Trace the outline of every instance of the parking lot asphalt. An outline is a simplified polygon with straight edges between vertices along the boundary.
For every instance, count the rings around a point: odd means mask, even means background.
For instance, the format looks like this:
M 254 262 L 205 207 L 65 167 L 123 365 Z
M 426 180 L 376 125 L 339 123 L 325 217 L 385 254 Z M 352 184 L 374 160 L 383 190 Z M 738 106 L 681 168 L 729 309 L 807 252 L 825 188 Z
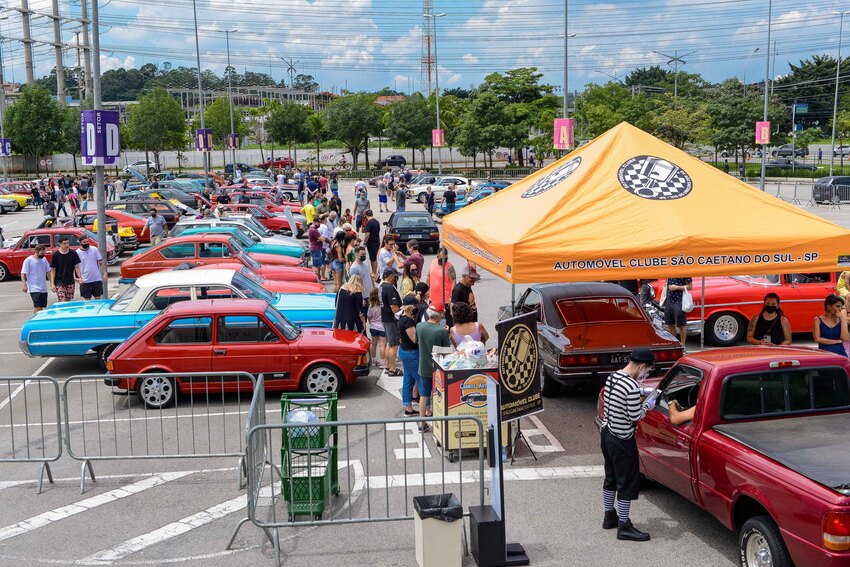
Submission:
M 230 552 L 224 549 L 232 529 L 246 513 L 246 492 L 237 488 L 237 458 L 99 461 L 92 463 L 97 482 L 87 480 L 84 494 L 80 493 L 81 462 L 65 453 L 51 466 L 55 482 L 36 495 L 37 463 L 0 463 L 0 565 L 273 565 L 273 550 L 261 531 L 249 523 L 241 529 Z M 621 563 L 637 566 L 673 565 L 720 566 L 736 564 L 736 536 L 684 499 L 662 487 L 651 484 L 631 510 L 634 523 L 654 536 L 647 544 L 617 542 L 613 533 L 600 530 L 601 458 L 595 424 L 595 392 L 585 390 L 545 402 L 545 412 L 523 420 L 522 426 L 538 461 L 523 442 L 518 445 L 514 464 L 505 463 L 508 539 L 524 544 L 534 565 L 599 565 Z M 354 427 L 344 432 L 346 450 L 340 452 L 340 494 L 333 501 L 334 517 L 410 512 L 413 495 L 447 490 L 458 493 L 459 464 L 446 462 L 432 436 L 421 437 L 412 425 L 390 429 Z M 281 529 L 284 564 L 292 566 L 415 565 L 412 521 Z M 185 444 L 191 421 L 182 410 L 171 415 L 128 412 L 128 398 L 113 396 L 107 387 L 93 382 L 87 390 L 75 390 L 67 399 L 73 446 L 103 455 L 115 448 L 127 450 L 129 440 L 157 440 L 173 447 L 179 434 Z M 74 374 L 100 374 L 95 359 L 29 359 L 18 348 L 19 329 L 31 313 L 29 296 L 21 291 L 21 281 L 0 282 L 0 356 L 4 376 L 28 377 L 45 374 L 61 382 Z M 345 420 L 400 417 L 399 383 L 375 371 L 341 393 L 339 418 Z M 229 396 L 213 400 L 210 445 L 223 439 L 239 444 L 245 400 Z M 32 382 L 20 389 L 0 383 L 0 405 L 34 418 L 35 412 L 54 403 L 48 392 Z M 48 432 L 26 440 L 21 430 L 0 422 L 0 459 L 10 455 L 13 438 L 17 448 L 29 446 L 36 455 L 56 447 L 55 419 L 48 414 L 42 418 Z M 510 302 L 510 285 L 485 272 L 475 291 L 483 324 L 493 331 L 498 307 Z M 37 224 L 41 212 L 31 210 L 0 217 L 7 239 Z M 850 228 L 848 210 L 819 207 L 811 210 L 829 220 Z M 477 504 L 477 477 L 464 476 L 464 504 Z M 280 420 L 280 399 L 270 392 L 266 405 L 268 423 Z M 424 468 L 426 476 L 412 477 L 407 489 L 393 483 Z M 462 464 L 466 476 L 477 467 L 477 459 L 467 455 Z M 344 204 L 353 201 L 351 182 L 341 188 Z M 278 438 L 269 447 L 274 462 L 279 464 Z M 117 266 L 110 268 L 110 288 L 117 289 Z M 799 335 L 794 342 L 810 344 L 811 336 Z M 98 414 L 109 427 L 96 427 Z

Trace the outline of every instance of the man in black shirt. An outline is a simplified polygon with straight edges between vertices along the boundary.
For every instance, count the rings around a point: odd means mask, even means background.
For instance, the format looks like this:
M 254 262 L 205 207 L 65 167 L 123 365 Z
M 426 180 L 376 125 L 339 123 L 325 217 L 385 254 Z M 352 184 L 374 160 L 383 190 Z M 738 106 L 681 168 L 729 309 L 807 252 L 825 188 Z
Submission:
M 372 273 L 377 273 L 377 258 L 379 249 L 381 245 L 380 234 L 380 224 L 373 216 L 373 210 L 369 209 L 364 212 L 363 230 L 364 236 L 363 241 L 367 249 L 372 266 Z
M 50 275 L 51 289 L 57 296 L 60 302 L 73 300 L 75 295 L 76 283 L 82 281 L 79 265 L 80 261 L 78 254 L 70 249 L 70 244 L 68 236 L 61 236 L 59 239 L 59 249 L 55 251 L 52 256 L 50 265 L 51 267 Z
M 222 204 L 230 204 L 231 202 L 231 198 L 228 193 L 226 189 L 224 189 L 220 195 L 218 195 L 217 199 L 217 203 Z
M 449 186 L 449 189 L 445 191 L 443 195 L 443 199 L 445 203 L 446 214 L 454 213 L 457 194 L 455 190 L 455 185 L 454 183 Z
M 386 353 L 386 368 L 389 376 L 402 376 L 401 372 L 396 369 L 396 356 L 400 341 L 399 329 L 396 314 L 400 310 L 402 302 L 400 295 L 396 287 L 400 274 L 395 268 L 389 268 L 384 271 L 380 288 L 381 320 L 384 326 L 387 344 Z
M 460 279 L 453 289 L 451 295 L 452 308 L 454 303 L 465 303 L 470 306 L 474 315 L 474 321 L 477 321 L 477 307 L 475 301 L 475 297 L 472 288 L 474 284 L 480 277 L 475 268 L 467 264 L 462 270 Z M 450 312 L 453 309 L 449 309 L 446 314 L 446 323 L 448 327 L 453 326 L 453 318 Z

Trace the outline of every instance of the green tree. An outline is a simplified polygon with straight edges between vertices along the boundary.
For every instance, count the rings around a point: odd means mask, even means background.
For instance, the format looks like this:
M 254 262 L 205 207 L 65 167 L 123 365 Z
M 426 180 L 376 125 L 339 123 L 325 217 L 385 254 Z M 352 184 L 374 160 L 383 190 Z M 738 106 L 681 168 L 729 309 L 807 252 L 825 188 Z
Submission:
M 256 108 L 252 108 L 248 110 L 249 116 L 252 118 L 247 122 L 248 134 L 252 140 L 259 145 L 261 156 L 266 155 L 263 151 L 263 144 L 269 140 L 269 135 L 266 126 L 266 121 L 270 110 L 269 106 L 261 106 Z
M 416 167 L 416 150 L 422 150 L 430 144 L 431 138 L 431 130 L 434 123 L 434 119 L 429 107 L 428 102 L 422 94 L 415 93 L 405 100 L 390 106 L 389 122 L 387 128 L 387 134 L 390 139 L 414 150 L 412 167 Z
M 307 129 L 312 139 L 316 144 L 316 162 L 317 168 L 321 169 L 321 143 L 325 135 L 327 129 L 323 115 L 320 113 L 311 113 L 307 119 Z
M 187 143 L 187 130 L 184 112 L 179 102 L 162 88 L 156 88 L 140 98 L 139 103 L 130 107 L 126 131 L 128 147 L 153 151 L 156 163 L 159 167 L 159 153 L 166 150 L 181 150 Z
M 490 159 L 490 165 L 492 168 L 492 153 L 498 147 L 512 143 L 520 135 L 517 131 L 520 127 L 513 123 L 513 119 L 508 112 L 508 104 L 500 99 L 491 91 L 484 91 L 472 100 L 461 124 L 461 136 L 457 147 L 466 147 L 465 151 L 477 146 L 478 150 L 485 153 Z M 478 135 L 474 138 L 478 143 L 473 143 L 463 138 L 471 135 L 473 127 L 478 129 Z
M 748 89 L 746 96 L 738 79 L 728 79 L 715 89 L 709 101 L 710 131 L 709 138 L 715 148 L 735 156 L 736 164 L 740 155 L 746 155 L 746 151 L 754 146 L 755 123 L 763 119 L 763 97 L 754 89 Z M 772 124 L 778 124 L 783 117 L 782 106 L 774 101 L 769 105 L 768 117 Z M 774 133 L 772 143 L 782 143 L 782 137 Z
M 685 100 L 666 110 L 658 117 L 655 134 L 680 149 L 685 149 L 685 144 L 708 141 L 709 135 L 710 120 L 705 103 Z
M 6 111 L 5 122 L 5 132 L 12 142 L 13 149 L 28 158 L 34 160 L 36 173 L 38 171 L 38 157 L 52 152 L 59 148 L 62 131 L 63 114 L 57 102 L 46 89 L 35 85 L 23 87 L 17 102 Z
M 63 153 L 67 153 L 72 155 L 75 177 L 78 176 L 77 156 L 81 153 L 80 124 L 81 108 L 64 108 L 62 112 L 61 134 L 57 150 Z
M 834 98 L 836 67 L 836 58 L 828 55 L 815 55 L 810 59 L 801 60 L 798 64 L 789 64 L 791 72 L 778 79 L 775 83 L 775 94 L 784 106 L 789 106 L 796 101 L 809 103 L 809 112 L 804 114 L 797 113 L 796 120 L 806 128 L 816 127 L 821 129 L 830 122 Z M 839 101 L 846 103 L 850 94 L 850 84 L 846 82 L 839 82 Z M 842 62 L 842 69 L 846 69 L 850 58 L 844 58 Z
M 310 113 L 310 109 L 302 105 L 288 102 L 284 104 L 274 106 L 266 119 L 266 129 L 272 142 L 279 142 L 290 148 L 295 144 L 310 141 L 310 136 L 307 125 L 307 119 Z
M 341 140 L 352 154 L 354 169 L 358 167 L 360 150 L 367 141 L 368 133 L 374 130 L 374 125 L 379 119 L 377 109 L 373 102 L 373 96 L 363 93 L 357 93 L 335 98 L 326 108 L 328 122 L 332 134 L 335 139 Z
M 673 81 L 672 72 L 664 69 L 657 65 L 652 67 L 636 69 L 628 74 L 624 79 L 625 86 L 665 86 Z

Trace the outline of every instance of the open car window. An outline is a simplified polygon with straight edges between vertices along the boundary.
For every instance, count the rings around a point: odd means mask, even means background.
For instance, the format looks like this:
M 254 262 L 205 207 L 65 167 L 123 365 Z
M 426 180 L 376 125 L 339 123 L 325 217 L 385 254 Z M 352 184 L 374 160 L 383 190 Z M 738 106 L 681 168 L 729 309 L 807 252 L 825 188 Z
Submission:
M 682 364 L 680 364 L 673 369 L 662 381 L 659 385 L 662 393 L 658 400 L 658 406 L 666 410 L 672 401 L 676 400 L 683 409 L 687 409 L 695 405 L 698 398 L 700 385 L 703 379 L 703 373 L 699 369 Z
M 850 380 L 842 367 L 825 367 L 817 368 L 781 369 L 731 376 L 725 380 L 721 401 L 721 417 L 728 420 L 745 419 L 779 414 L 812 413 L 842 409 L 850 409 Z
M 804 284 L 828 284 L 831 280 L 831 275 L 828 273 L 804 273 L 786 274 L 784 277 L 787 284 L 795 285 Z

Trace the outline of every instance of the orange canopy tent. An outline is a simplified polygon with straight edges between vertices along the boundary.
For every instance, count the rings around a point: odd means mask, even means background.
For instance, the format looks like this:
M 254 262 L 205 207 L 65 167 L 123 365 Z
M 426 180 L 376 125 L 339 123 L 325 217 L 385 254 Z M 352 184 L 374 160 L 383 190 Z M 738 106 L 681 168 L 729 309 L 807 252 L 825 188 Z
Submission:
M 443 218 L 443 242 L 449 249 L 511 283 L 556 282 L 650 278 L 835 271 L 850 266 L 850 231 L 760 191 L 629 124 L 623 122 L 586 145 L 494 195 Z

